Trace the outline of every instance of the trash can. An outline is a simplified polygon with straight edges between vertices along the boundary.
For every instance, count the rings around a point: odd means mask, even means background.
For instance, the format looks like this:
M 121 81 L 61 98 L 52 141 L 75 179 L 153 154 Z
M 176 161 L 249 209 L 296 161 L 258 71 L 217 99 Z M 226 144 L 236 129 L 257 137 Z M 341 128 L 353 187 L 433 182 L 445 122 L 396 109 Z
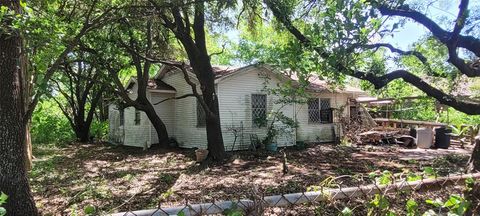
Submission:
M 440 127 L 435 129 L 435 147 L 437 148 L 448 149 L 448 148 L 450 144 L 450 136 L 451 130 L 444 127 Z
M 413 128 L 410 128 L 409 133 L 410 136 L 415 137 L 416 137 L 417 133 L 415 128 L 411 127 Z
M 417 146 L 418 148 L 427 149 L 431 147 L 433 143 L 433 133 L 432 129 L 428 128 L 418 128 L 417 131 L 416 135 L 417 139 Z

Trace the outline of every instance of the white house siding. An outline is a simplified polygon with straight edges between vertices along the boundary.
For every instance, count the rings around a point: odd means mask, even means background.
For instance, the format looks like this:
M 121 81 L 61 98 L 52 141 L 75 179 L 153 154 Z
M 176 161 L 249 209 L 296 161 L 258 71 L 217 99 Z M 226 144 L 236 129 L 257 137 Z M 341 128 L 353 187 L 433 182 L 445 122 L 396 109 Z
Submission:
M 341 133 L 340 128 L 337 124 L 338 120 L 337 118 L 334 118 L 334 123 L 327 124 L 323 123 L 308 123 L 308 104 L 297 104 L 297 120 L 299 123 L 299 128 L 297 128 L 297 141 L 320 142 L 330 142 L 335 140 L 335 134 Z M 318 93 L 313 96 L 320 98 L 330 98 L 330 103 L 332 108 L 339 108 L 345 105 L 347 101 L 348 95 L 341 93 L 332 93 L 327 92 L 323 93 Z M 344 111 L 343 115 L 348 114 L 348 106 Z M 333 115 L 336 116 L 336 114 Z
M 123 132 L 123 127 L 120 126 L 120 112 L 115 104 L 110 104 L 108 113 L 109 115 L 109 141 L 112 143 L 118 144 L 122 144 L 124 135 Z
M 120 115 L 118 110 L 115 105 L 111 105 L 109 110 L 115 113 L 114 115 L 118 115 L 118 124 L 115 124 L 115 126 L 110 126 L 110 131 L 116 131 L 117 136 L 120 132 L 123 136 L 121 144 L 125 145 L 146 148 L 150 147 L 151 143 L 150 134 L 150 129 L 151 125 L 149 120 L 144 112 L 140 112 L 140 125 L 135 125 L 135 107 L 129 107 L 124 109 L 124 124 L 122 127 L 120 124 Z M 129 97 L 134 100 L 137 98 L 137 85 L 135 84 L 132 88 Z M 109 121 L 114 121 L 113 119 Z
M 124 125 L 125 136 L 123 145 L 131 146 L 147 148 L 151 146 L 150 135 L 150 129 L 151 125 L 148 118 L 144 112 L 140 111 L 140 125 L 135 125 L 135 107 L 129 107 L 124 109 L 124 118 L 125 116 Z
M 247 149 L 250 145 L 251 135 L 256 134 L 260 140 L 266 135 L 266 128 L 257 128 L 252 126 L 251 94 L 263 94 L 265 80 L 258 75 L 261 73 L 262 67 L 247 67 L 246 69 L 219 82 L 216 87 L 219 100 L 220 115 L 225 148 L 228 152 L 232 149 L 235 137 L 231 129 L 239 129 L 238 135 L 234 150 Z M 154 107 L 165 123 L 170 136 L 176 139 L 180 147 L 189 148 L 207 148 L 206 131 L 204 127 L 197 127 L 196 106 L 196 98 L 191 97 L 168 101 Z M 302 141 L 313 141 L 328 142 L 334 140 L 333 132 L 339 133 L 337 124 L 308 124 L 308 104 L 295 104 L 284 106 L 281 111 L 287 116 L 299 122 L 299 128 L 292 132 L 291 139 L 276 140 L 279 146 L 294 145 L 293 140 Z M 134 125 L 134 108 L 125 108 L 124 144 L 127 145 L 143 147 L 158 142 L 155 130 L 144 113 L 141 113 L 141 125 Z M 176 97 L 191 93 L 191 87 L 185 81 L 182 72 L 168 73 L 162 80 L 176 89 Z M 342 93 L 332 93 L 326 92 L 315 94 L 319 98 L 330 98 L 332 108 L 338 108 L 347 103 L 348 94 Z M 282 105 L 273 103 L 277 99 L 272 95 L 267 95 L 267 113 L 273 110 L 277 110 Z M 154 103 L 164 98 L 174 96 L 163 93 L 151 93 L 150 100 Z M 269 88 L 275 88 L 280 81 L 270 75 Z M 347 106 L 343 113 L 347 115 L 349 110 Z M 136 94 L 131 94 L 132 99 L 136 98 Z M 136 84 L 132 90 L 136 93 Z M 334 118 L 334 122 L 339 121 Z
M 247 70 L 226 79 L 218 84 L 218 89 L 219 105 L 224 143 L 226 150 L 230 151 L 235 140 L 235 136 L 231 129 L 235 128 L 240 130 L 235 145 L 235 149 L 249 149 L 251 134 L 256 134 L 260 140 L 261 139 L 266 136 L 266 127 L 258 128 L 252 126 L 251 95 L 254 94 L 266 94 L 263 91 L 265 83 L 264 79 L 259 77 L 260 69 L 252 67 Z M 275 111 L 279 109 L 281 105 L 273 103 L 276 99 L 275 96 L 267 95 L 267 113 L 273 110 Z M 287 116 L 293 118 L 293 105 L 289 105 L 282 108 L 281 111 Z M 275 78 L 271 77 L 272 79 L 268 82 L 269 88 L 274 88 L 278 82 Z M 281 140 L 277 140 L 280 146 L 293 145 L 293 142 L 287 144 Z M 293 132 L 291 136 L 295 136 Z
M 192 97 L 188 97 L 181 99 L 175 100 L 175 107 L 174 111 L 175 115 L 174 120 L 174 129 L 173 136 L 178 142 L 180 147 L 189 148 L 206 148 L 207 146 L 206 129 L 203 127 L 197 127 L 196 112 L 196 98 Z M 183 74 L 179 72 L 169 74 L 164 78 L 162 79 L 164 82 L 172 86 L 176 89 L 176 97 L 192 93 L 190 85 L 188 85 L 184 79 Z M 193 76 L 191 80 L 194 80 Z
M 170 137 L 174 136 L 175 132 L 175 100 L 168 100 L 154 106 L 156 112 L 165 124 L 168 133 Z M 168 98 L 174 97 L 176 95 L 173 93 L 168 93 L 150 92 L 150 100 L 152 104 L 153 104 Z M 159 142 L 157 133 L 155 129 L 152 124 L 151 129 L 151 143 L 154 144 Z

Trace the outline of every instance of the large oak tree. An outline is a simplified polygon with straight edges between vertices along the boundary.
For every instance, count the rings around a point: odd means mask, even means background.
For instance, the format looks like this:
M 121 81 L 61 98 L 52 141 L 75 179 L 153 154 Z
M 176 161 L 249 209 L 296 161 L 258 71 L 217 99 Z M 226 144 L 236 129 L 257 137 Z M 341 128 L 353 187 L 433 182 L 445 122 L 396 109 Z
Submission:
M 215 76 L 211 62 L 211 57 L 207 49 L 206 34 L 206 5 L 214 7 L 222 7 L 221 4 L 214 3 L 210 4 L 203 1 L 188 3 L 179 2 L 166 9 L 160 7 L 158 2 L 154 0 L 149 1 L 156 7 L 158 16 L 161 20 L 165 28 L 169 29 L 173 33 L 175 37 L 182 45 L 186 53 L 192 69 L 200 84 L 201 93 L 197 92 L 197 86 L 189 80 L 189 76 L 186 74 L 186 65 L 174 65 L 184 72 L 187 83 L 191 85 L 193 93 L 200 103 L 206 114 L 206 128 L 209 156 L 214 160 L 220 161 L 224 158 L 225 152 L 221 127 L 219 109 L 218 97 L 215 91 L 215 84 L 214 82 Z
M 25 108 L 26 98 L 24 94 L 26 90 L 25 67 L 25 59 L 22 52 L 23 48 L 23 44 L 21 35 L 19 31 L 13 27 L 14 17 L 22 12 L 20 5 L 20 1 L 12 0 L 1 0 L 0 7 L 7 8 L 8 14 L 2 14 L 0 25 L 0 102 L 0 190 L 8 195 L 9 197 L 5 206 L 9 215 L 38 215 L 38 213 L 30 189 L 27 175 L 25 155 L 27 150 L 25 143 L 26 123 L 28 119 Z
M 349 76 L 367 81 L 379 90 L 395 80 L 400 79 L 413 86 L 442 103 L 467 114 L 480 115 L 480 101 L 473 99 L 453 95 L 430 83 L 417 73 L 412 72 L 407 68 L 398 68 L 392 71 L 379 71 L 372 67 L 366 67 L 360 63 L 366 63 L 367 54 L 373 54 L 381 48 L 386 49 L 401 56 L 409 55 L 414 56 L 425 66 L 424 73 L 433 76 L 438 76 L 443 73 L 432 72 L 430 62 L 419 50 L 404 51 L 388 43 L 375 43 L 373 38 L 382 38 L 394 34 L 395 30 L 403 23 L 398 20 L 389 30 L 385 24 L 390 17 L 397 17 L 412 21 L 425 27 L 436 41 L 448 50 L 448 57 L 444 63 L 452 65 L 456 70 L 452 70 L 455 76 L 480 77 L 480 39 L 471 32 L 479 31 L 474 23 L 478 14 L 470 8 L 468 0 L 461 0 L 458 6 L 458 12 L 452 25 L 448 30 L 413 6 L 407 4 L 402 1 L 358 1 L 354 0 L 342 1 L 279 1 L 265 0 L 264 2 L 273 14 L 276 19 L 296 40 L 302 51 L 313 52 L 314 56 L 308 60 L 323 65 L 325 70 L 341 76 Z M 479 155 L 471 155 L 478 159 Z

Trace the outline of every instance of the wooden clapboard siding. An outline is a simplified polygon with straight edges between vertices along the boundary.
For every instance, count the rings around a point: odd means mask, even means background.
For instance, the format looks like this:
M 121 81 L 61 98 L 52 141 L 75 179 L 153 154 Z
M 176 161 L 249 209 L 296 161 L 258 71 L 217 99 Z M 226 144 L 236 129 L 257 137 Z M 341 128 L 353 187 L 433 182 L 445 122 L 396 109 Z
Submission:
M 156 112 L 164 123 L 166 127 L 168 133 L 171 138 L 175 135 L 175 100 L 168 100 L 154 106 Z M 175 97 L 175 93 L 168 93 L 150 92 L 150 100 L 152 104 L 154 104 L 160 101 L 164 100 L 168 98 Z M 154 144 L 158 143 L 158 137 L 157 133 L 155 129 L 152 124 L 151 129 L 151 143 Z
M 266 127 L 258 128 L 253 126 L 252 118 L 251 99 L 251 94 L 264 94 L 265 80 L 260 74 L 268 74 L 270 78 L 267 84 L 270 88 L 274 88 L 283 82 L 281 77 L 273 75 L 267 68 L 259 66 L 249 66 L 241 69 L 237 72 L 217 80 L 216 89 L 219 101 L 220 115 L 225 148 L 228 152 L 232 149 L 235 137 L 230 128 L 242 129 L 238 134 L 234 150 L 247 149 L 250 145 L 251 134 L 256 134 L 261 140 L 266 134 Z M 168 101 L 154 107 L 165 123 L 170 136 L 177 140 L 181 148 L 207 148 L 206 127 L 197 127 L 196 104 L 196 98 L 191 97 Z M 299 122 L 299 128 L 292 132 L 293 140 L 302 141 L 312 141 L 329 142 L 334 140 L 334 133 L 341 133 L 337 124 L 338 119 L 334 118 L 334 123 L 324 124 L 309 124 L 308 119 L 308 104 L 292 104 L 283 107 L 281 111 L 287 116 Z M 142 125 L 134 125 L 134 108 L 126 108 L 125 113 L 125 133 L 124 144 L 142 147 L 159 141 L 154 129 L 143 112 L 141 116 Z M 178 97 L 187 94 L 191 94 L 191 87 L 185 82 L 183 74 L 179 71 L 174 71 L 165 75 L 162 80 L 176 89 L 176 94 L 149 92 L 149 99 L 154 103 L 166 98 L 174 96 Z M 349 97 L 353 97 L 352 93 L 332 93 L 328 91 L 312 94 L 317 98 L 330 98 L 331 108 L 339 108 L 346 105 Z M 267 113 L 273 110 L 277 110 L 282 105 L 274 103 L 278 98 L 273 95 L 267 95 Z M 287 142 L 287 139 L 277 140 L 279 146 L 293 145 L 295 142 Z M 350 114 L 347 106 L 343 111 L 344 116 Z M 131 91 L 136 92 L 136 84 Z M 131 94 L 131 98 L 136 98 L 136 94 Z M 191 80 L 197 82 L 193 75 Z
M 265 83 L 265 80 L 259 76 L 261 72 L 261 69 L 255 67 L 251 67 L 223 81 L 218 84 L 218 93 L 219 97 L 220 113 L 224 143 L 227 150 L 231 150 L 234 140 L 234 134 L 228 129 L 232 127 L 238 127 L 243 125 L 243 131 L 237 139 L 235 146 L 235 149 L 245 149 L 250 146 L 250 134 L 256 134 L 260 139 L 266 136 L 266 127 L 258 128 L 253 126 L 251 103 L 251 94 L 267 94 L 263 91 Z M 281 105 L 273 103 L 277 98 L 272 95 L 267 95 L 267 113 L 273 110 L 278 110 Z M 293 105 L 289 105 L 284 107 L 280 110 L 287 116 L 293 118 Z M 268 84 L 269 88 L 274 88 L 281 81 L 271 76 Z M 279 146 L 286 146 L 286 143 L 279 143 Z M 292 145 L 295 143 L 291 143 L 288 145 Z
M 175 118 L 174 123 L 174 132 L 172 135 L 177 141 L 180 147 L 189 148 L 206 148 L 207 146 L 206 130 L 205 127 L 197 127 L 196 110 L 196 98 L 192 97 L 187 97 L 179 100 L 175 100 L 174 107 Z M 191 86 L 187 84 L 182 73 L 180 72 L 172 72 L 162 79 L 164 82 L 172 86 L 176 89 L 176 97 L 181 96 L 187 94 L 192 94 Z M 197 81 L 193 78 L 192 76 L 192 81 Z M 198 89 L 199 93 L 200 91 L 199 87 Z

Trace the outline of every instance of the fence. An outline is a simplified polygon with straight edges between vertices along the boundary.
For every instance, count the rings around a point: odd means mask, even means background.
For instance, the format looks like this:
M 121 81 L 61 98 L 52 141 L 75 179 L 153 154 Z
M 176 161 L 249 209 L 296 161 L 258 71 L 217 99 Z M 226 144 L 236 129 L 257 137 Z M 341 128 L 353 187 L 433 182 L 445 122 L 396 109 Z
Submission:
M 442 215 L 448 212 L 458 215 L 476 215 L 479 211 L 480 189 L 477 182 L 480 177 L 480 173 L 468 174 L 462 174 L 440 177 L 435 174 L 428 174 L 433 176 L 407 174 L 402 176 L 382 172 L 375 177 L 372 184 L 349 187 L 343 187 L 335 183 L 351 176 L 343 176 L 329 179 L 321 185 L 306 192 L 268 196 L 264 196 L 257 188 L 253 188 L 250 197 L 239 198 L 235 200 L 196 204 L 191 204 L 187 202 L 183 205 L 172 207 L 164 207 L 160 205 L 156 209 L 134 211 L 112 214 L 116 216 L 134 216 L 193 215 L 281 215 L 408 215 L 420 215 L 425 212 L 429 212 L 429 215 Z

